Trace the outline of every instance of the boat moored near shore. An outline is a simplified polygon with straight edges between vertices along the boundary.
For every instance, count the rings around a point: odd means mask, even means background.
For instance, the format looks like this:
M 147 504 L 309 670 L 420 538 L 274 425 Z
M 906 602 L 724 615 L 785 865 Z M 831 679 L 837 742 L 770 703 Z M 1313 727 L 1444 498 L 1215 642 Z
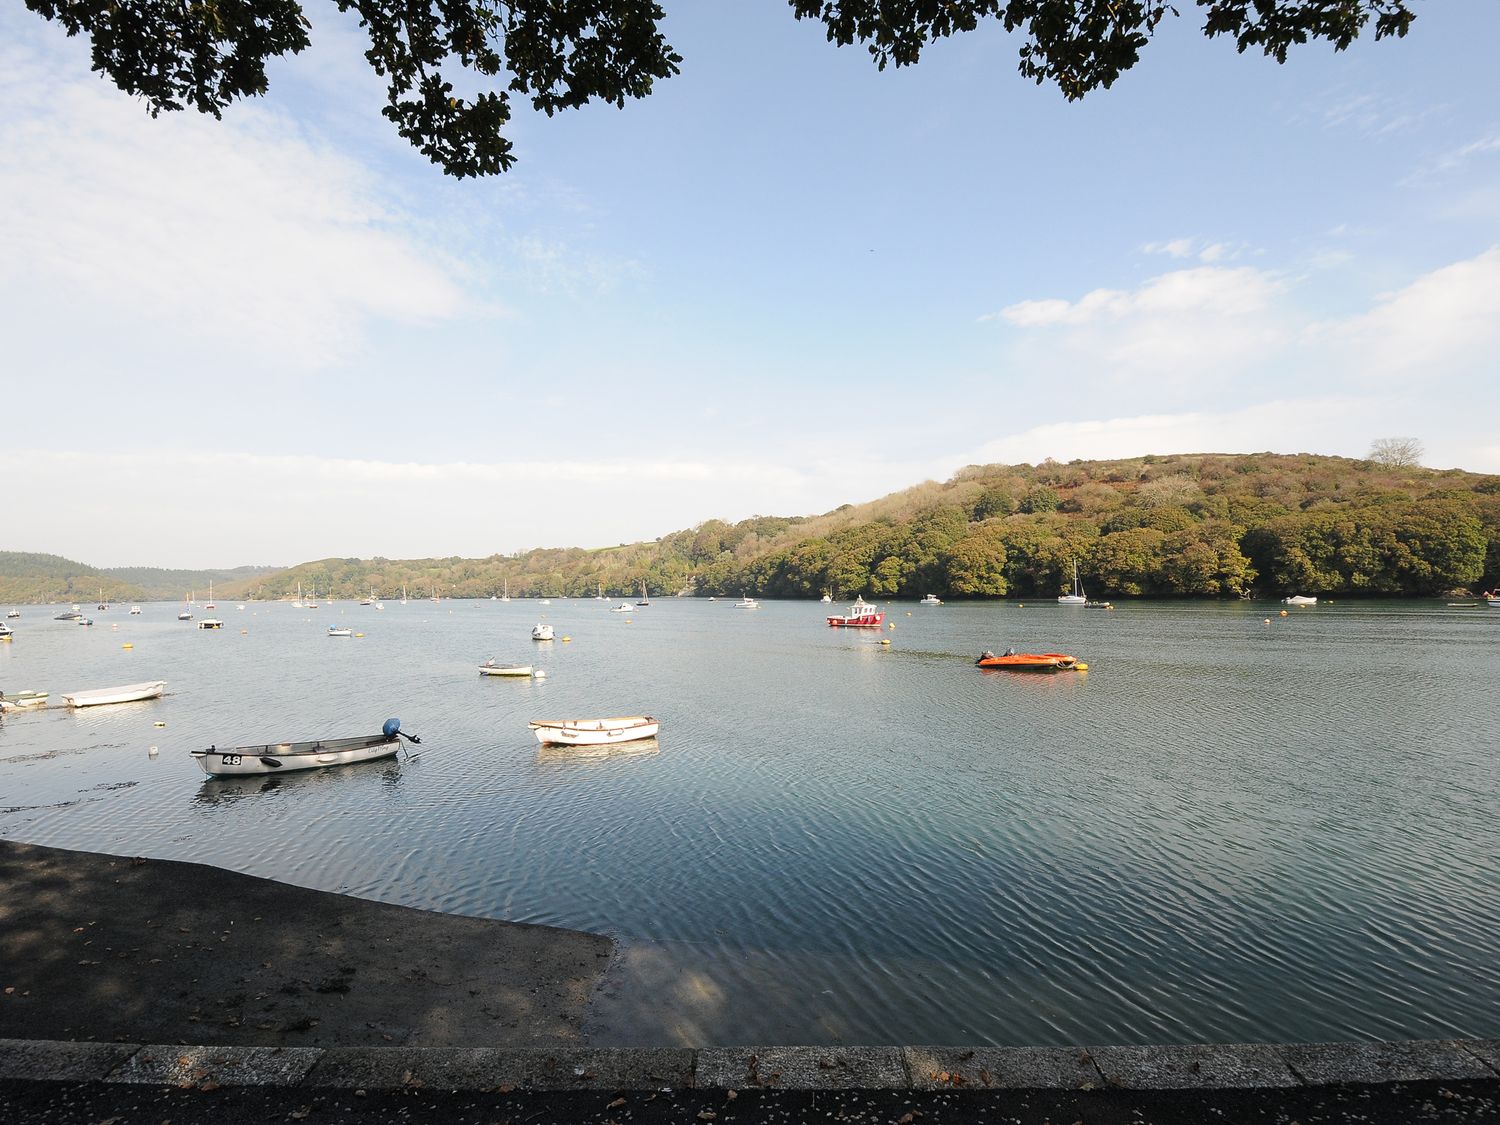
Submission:
M 400 748 L 402 738 L 419 745 L 420 738 L 401 732 L 399 719 L 386 720 L 379 734 L 360 737 L 235 747 L 221 751 L 212 746 L 205 750 L 194 750 L 189 753 L 210 777 L 219 777 L 292 772 L 377 760 L 393 756 Z
M 1030 653 L 1018 653 L 1013 649 L 1007 649 L 1005 653 L 998 656 L 988 650 L 975 661 L 979 668 L 1023 672 L 1087 671 L 1088 665 L 1067 654 L 1055 653 L 1034 654 Z
M 158 698 L 165 693 L 166 681 L 150 681 L 130 685 L 65 693 L 62 698 L 69 707 L 78 708 L 140 701 Z
M 608 745 L 656 737 L 660 726 L 659 721 L 652 716 L 628 716 L 602 719 L 557 720 L 538 720 L 530 722 L 529 726 L 542 745 Z
M 884 614 L 876 604 L 866 603 L 860 595 L 845 615 L 831 615 L 827 617 L 827 624 L 834 627 L 879 628 L 884 620 Z

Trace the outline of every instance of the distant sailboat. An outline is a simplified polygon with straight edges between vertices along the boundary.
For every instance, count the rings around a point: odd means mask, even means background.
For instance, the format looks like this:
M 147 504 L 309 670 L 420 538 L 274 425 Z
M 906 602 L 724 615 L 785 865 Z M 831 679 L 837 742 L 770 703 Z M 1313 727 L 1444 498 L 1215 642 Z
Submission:
M 644 578 L 641 583 L 641 599 L 636 604 L 639 606 L 649 606 L 650 604 L 647 592 L 647 587 Z
M 510 600 L 508 593 L 508 580 L 504 579 L 502 581 L 502 595 L 500 599 L 503 602 L 509 602 Z
M 1085 605 L 1088 601 L 1082 589 L 1078 574 L 1076 558 L 1073 562 L 1073 590 L 1071 594 L 1058 596 L 1058 603 L 1064 605 Z
M 401 604 L 404 605 L 408 604 L 407 591 L 405 584 L 402 585 L 402 593 Z
M 216 606 L 213 600 L 213 593 L 212 582 L 210 582 L 210 587 L 209 596 L 204 608 L 208 610 L 212 610 L 216 608 Z
M 303 609 L 304 605 L 300 580 L 297 585 L 297 598 L 292 604 L 293 608 Z

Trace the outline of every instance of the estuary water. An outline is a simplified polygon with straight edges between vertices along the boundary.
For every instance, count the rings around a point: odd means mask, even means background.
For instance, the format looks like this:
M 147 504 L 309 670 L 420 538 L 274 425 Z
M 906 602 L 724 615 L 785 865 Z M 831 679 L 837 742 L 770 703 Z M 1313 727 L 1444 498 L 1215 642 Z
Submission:
M 1500 609 L 1427 603 L 1331 604 L 1288 612 L 1270 603 L 1123 604 L 1110 613 L 1038 603 L 890 604 L 882 632 L 828 629 L 819 604 L 662 599 L 624 614 L 599 601 L 328 604 L 314 612 L 266 602 L 219 606 L 222 632 L 177 622 L 175 603 L 92 612 L 92 629 L 50 620 L 58 608 L 24 607 L 14 640 L 0 645 L 0 689 L 67 691 L 165 678 L 170 694 L 157 702 L 7 715 L 0 723 L 0 837 L 42 844 L 191 861 L 408 906 L 611 933 L 623 944 L 588 1032 L 596 1043 L 1033 1044 L 1282 1041 L 1500 1035 Z M 417 758 L 267 779 L 205 780 L 191 748 L 373 733 L 393 714 L 424 740 Z M 659 740 L 602 754 L 538 748 L 527 720 L 639 713 L 662 719 Z M 977 653 L 1009 647 L 1076 654 L 1089 672 L 1022 676 L 976 669 Z M 489 658 L 535 663 L 545 680 L 480 678 L 476 665 Z M 528 639 L 537 620 L 553 623 L 558 641 Z M 364 635 L 328 638 L 333 622 Z

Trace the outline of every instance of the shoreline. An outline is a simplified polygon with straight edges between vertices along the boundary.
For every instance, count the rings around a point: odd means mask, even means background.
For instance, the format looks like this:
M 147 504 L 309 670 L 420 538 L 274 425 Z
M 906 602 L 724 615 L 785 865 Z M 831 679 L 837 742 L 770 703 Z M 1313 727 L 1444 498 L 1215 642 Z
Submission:
M 132 1084 L 394 1088 L 429 1085 L 460 1091 L 772 1087 L 784 1090 L 1268 1090 L 1369 1084 L 1500 1081 L 1500 1038 L 1390 1042 L 1069 1047 L 773 1046 L 600 1047 L 586 1045 L 585 1022 L 617 951 L 611 938 L 577 931 L 441 914 L 301 888 L 192 863 L 111 856 L 0 840 L 0 1080 Z

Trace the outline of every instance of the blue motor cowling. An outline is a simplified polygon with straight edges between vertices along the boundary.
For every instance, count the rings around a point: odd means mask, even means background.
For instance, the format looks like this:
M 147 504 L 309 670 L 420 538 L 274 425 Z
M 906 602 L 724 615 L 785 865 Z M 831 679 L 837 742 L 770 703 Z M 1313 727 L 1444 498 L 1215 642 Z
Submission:
M 383 735 L 387 738 L 395 737 L 400 732 L 400 719 L 392 717 L 386 720 L 382 728 Z

